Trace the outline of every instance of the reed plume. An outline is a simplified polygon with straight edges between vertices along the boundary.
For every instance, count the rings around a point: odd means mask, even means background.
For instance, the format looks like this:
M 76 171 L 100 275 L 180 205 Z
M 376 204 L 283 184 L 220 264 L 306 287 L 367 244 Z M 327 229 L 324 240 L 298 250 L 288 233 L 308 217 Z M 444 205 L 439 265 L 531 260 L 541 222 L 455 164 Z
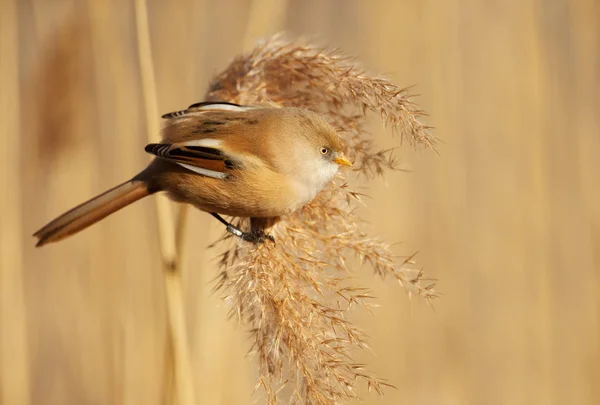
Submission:
M 303 209 L 283 219 L 269 230 L 277 242 L 255 246 L 226 235 L 218 242 L 229 243 L 220 260 L 221 274 L 217 287 L 240 320 L 250 326 L 253 340 L 252 353 L 257 356 L 260 366 L 260 377 L 257 387 L 262 387 L 270 404 L 278 404 L 285 400 L 295 404 L 335 404 L 355 396 L 358 381 L 365 380 L 369 388 L 381 393 L 387 382 L 374 376 L 352 360 L 351 351 L 355 348 L 367 348 L 364 332 L 348 320 L 348 311 L 357 306 L 370 306 L 372 296 L 349 278 L 350 263 L 356 258 L 370 265 L 377 275 L 394 277 L 411 295 L 419 295 L 429 301 L 436 296 L 432 283 L 425 279 L 421 271 L 411 269 L 411 258 L 398 258 L 383 241 L 368 235 L 361 229 L 361 220 L 356 212 L 361 195 L 353 190 L 345 173 L 339 173 L 332 184 Z M 355 163 L 354 174 L 372 177 L 397 168 L 391 151 L 377 149 L 372 137 L 363 130 L 367 113 L 375 113 L 405 140 L 414 146 L 433 147 L 437 140 L 420 120 L 425 114 L 412 101 L 407 91 L 382 78 L 370 75 L 355 66 L 355 62 L 340 52 L 289 41 L 276 35 L 235 60 L 210 83 L 207 99 L 234 102 L 242 104 L 274 103 L 283 106 L 297 106 L 321 113 L 337 128 L 344 140 L 347 154 Z M 241 228 L 249 228 L 249 221 L 238 220 Z

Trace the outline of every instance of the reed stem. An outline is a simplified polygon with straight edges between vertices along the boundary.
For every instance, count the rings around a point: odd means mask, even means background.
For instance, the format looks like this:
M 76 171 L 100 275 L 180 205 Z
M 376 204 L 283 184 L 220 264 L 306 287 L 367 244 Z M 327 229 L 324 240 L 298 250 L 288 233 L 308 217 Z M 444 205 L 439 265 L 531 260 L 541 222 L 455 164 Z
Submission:
M 166 367 L 168 371 L 167 397 L 169 404 L 186 405 L 195 405 L 193 384 L 185 317 L 184 299 L 182 285 L 183 263 L 183 250 L 187 207 L 183 206 L 178 210 L 177 219 L 173 216 L 172 203 L 163 196 L 159 195 L 156 200 L 158 228 L 165 287 L 167 314 L 167 347 L 168 353 Z M 153 64 L 148 19 L 147 4 L 145 0 L 136 0 L 135 3 L 139 61 L 146 116 L 147 131 L 149 143 L 159 141 L 160 128 L 157 121 L 158 109 L 155 78 Z

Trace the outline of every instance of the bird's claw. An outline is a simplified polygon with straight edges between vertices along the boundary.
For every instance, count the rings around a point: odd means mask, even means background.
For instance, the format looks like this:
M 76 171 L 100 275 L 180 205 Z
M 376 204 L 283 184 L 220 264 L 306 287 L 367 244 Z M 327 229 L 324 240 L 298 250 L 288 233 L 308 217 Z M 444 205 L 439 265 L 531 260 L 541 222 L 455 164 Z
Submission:
M 264 243 L 267 239 L 273 242 L 276 242 L 273 236 L 265 233 L 261 230 L 248 232 L 245 232 L 236 227 L 232 225 L 227 225 L 227 231 L 236 236 L 241 238 L 242 240 L 256 244 L 260 244 Z

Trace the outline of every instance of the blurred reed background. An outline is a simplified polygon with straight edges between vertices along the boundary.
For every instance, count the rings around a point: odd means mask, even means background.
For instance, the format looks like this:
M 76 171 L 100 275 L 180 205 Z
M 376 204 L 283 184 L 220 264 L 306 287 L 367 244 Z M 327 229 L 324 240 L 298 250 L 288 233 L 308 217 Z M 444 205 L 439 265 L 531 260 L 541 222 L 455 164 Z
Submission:
M 337 1 L 148 0 L 148 7 L 160 113 L 179 109 L 202 99 L 210 78 L 257 39 L 284 29 L 293 35 L 308 35 L 357 57 L 371 71 L 384 72 L 398 85 L 414 85 L 440 139 L 439 155 L 402 148 L 399 153 L 411 173 L 397 173 L 371 183 L 365 217 L 373 224 L 371 232 L 395 243 L 399 255 L 420 251 L 417 260 L 436 279 L 443 294 L 433 310 L 417 299 L 410 301 L 398 286 L 357 270 L 361 282 L 371 287 L 381 306 L 373 314 L 357 313 L 357 321 L 370 333 L 373 353 L 359 353 L 359 359 L 399 388 L 381 397 L 361 392 L 366 404 L 597 404 L 600 396 L 600 4 L 595 0 L 520 1 Z M 154 205 L 151 199 L 136 204 L 72 239 L 36 251 L 31 233 L 64 210 L 128 178 L 147 163 L 145 123 L 138 59 L 133 0 L 0 0 L 0 46 L 0 400 L 2 404 L 165 404 L 165 309 Z M 185 275 L 186 307 L 197 404 L 251 404 L 256 366 L 244 356 L 249 347 L 244 328 L 227 319 L 227 306 L 212 293 L 215 253 L 204 249 L 223 229 L 205 213 L 190 212 Z M 371 128 L 382 145 L 394 146 L 399 143 L 374 120 Z

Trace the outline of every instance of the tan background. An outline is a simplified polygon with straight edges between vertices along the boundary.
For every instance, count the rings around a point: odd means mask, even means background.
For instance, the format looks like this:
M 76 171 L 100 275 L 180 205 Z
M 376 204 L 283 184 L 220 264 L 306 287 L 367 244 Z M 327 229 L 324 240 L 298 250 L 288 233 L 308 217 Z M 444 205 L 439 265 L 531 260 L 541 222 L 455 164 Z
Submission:
M 370 334 L 374 353 L 361 353 L 358 358 L 398 387 L 381 398 L 361 392 L 366 404 L 597 404 L 600 398 L 600 4 L 597 0 L 481 1 L 470 0 L 408 1 L 175 1 L 148 0 L 160 112 L 168 112 L 200 100 L 210 77 L 256 37 L 285 29 L 294 34 L 311 34 L 360 58 L 372 71 L 385 72 L 399 85 L 414 85 L 442 140 L 438 155 L 402 149 L 401 154 L 413 173 L 396 173 L 372 183 L 367 217 L 373 224 L 372 232 L 398 244 L 397 253 L 419 252 L 418 261 L 430 275 L 438 278 L 443 297 L 435 304 L 435 312 L 418 300 L 409 301 L 397 285 L 377 280 L 366 269 L 361 280 L 373 288 L 381 306 L 373 316 L 361 312 L 357 319 Z M 146 138 L 137 52 L 133 0 L 0 0 L 0 20 L 0 401 L 4 404 L 164 404 L 165 321 L 164 294 L 158 259 L 154 203 L 145 200 L 70 240 L 36 251 L 31 233 L 58 213 L 127 178 L 147 162 L 142 150 Z M 256 377 L 253 364 L 243 357 L 248 347 L 243 328 L 226 319 L 227 307 L 209 293 L 215 273 L 205 246 L 221 233 L 220 225 L 205 214 L 192 212 L 187 250 L 186 297 L 197 404 L 249 404 Z M 372 124 L 382 146 L 398 144 L 376 123 Z

